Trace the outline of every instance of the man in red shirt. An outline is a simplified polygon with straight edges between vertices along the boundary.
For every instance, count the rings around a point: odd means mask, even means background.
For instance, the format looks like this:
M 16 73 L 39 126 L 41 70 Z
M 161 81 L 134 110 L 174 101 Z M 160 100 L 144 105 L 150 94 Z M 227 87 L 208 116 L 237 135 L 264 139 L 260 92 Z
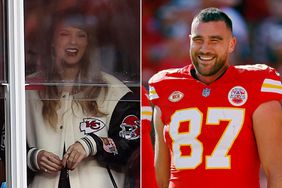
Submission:
M 282 110 L 281 106 L 282 96 L 282 88 L 279 75 L 274 69 L 264 65 L 231 66 L 229 62 L 229 55 L 234 51 L 236 44 L 236 39 L 232 34 L 232 23 L 229 17 L 219 9 L 213 8 L 208 8 L 203 10 L 193 19 L 190 38 L 190 55 L 193 64 L 182 68 L 165 70 L 158 73 L 150 79 L 150 98 L 154 106 L 154 124 L 156 132 L 156 157 L 155 161 L 158 187 L 166 187 L 217 188 L 259 188 L 259 169 L 261 164 L 267 176 L 269 188 L 277 188 L 282 187 L 282 150 L 281 146 L 282 140 Z

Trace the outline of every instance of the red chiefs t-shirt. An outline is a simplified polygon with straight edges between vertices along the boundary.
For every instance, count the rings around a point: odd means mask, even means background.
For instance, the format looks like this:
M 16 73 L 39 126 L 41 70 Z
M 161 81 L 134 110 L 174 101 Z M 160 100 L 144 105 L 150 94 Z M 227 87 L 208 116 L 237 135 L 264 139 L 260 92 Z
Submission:
M 260 163 L 253 129 L 252 116 L 257 107 L 266 101 L 282 99 L 282 90 L 280 78 L 275 70 L 265 65 L 256 65 L 234 66 L 229 67 L 225 74 L 210 85 L 206 85 L 192 77 L 191 73 L 193 66 L 192 65 L 179 69 L 171 69 L 160 72 L 152 77 L 149 82 L 150 86 L 150 98 L 153 103 L 161 109 L 162 114 L 161 118 L 164 124 L 164 135 L 165 141 L 170 150 L 171 158 L 171 171 L 169 187 L 214 188 L 259 188 L 259 173 Z

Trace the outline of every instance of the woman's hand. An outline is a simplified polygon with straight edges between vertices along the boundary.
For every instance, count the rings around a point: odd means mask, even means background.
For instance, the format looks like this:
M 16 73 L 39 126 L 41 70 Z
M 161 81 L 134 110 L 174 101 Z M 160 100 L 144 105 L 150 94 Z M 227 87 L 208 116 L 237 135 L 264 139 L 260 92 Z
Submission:
M 61 159 L 56 155 L 53 153 L 43 150 L 39 152 L 37 156 L 37 161 L 39 168 L 42 172 L 50 174 L 57 173 L 59 171 L 61 171 L 62 167 L 63 167 Z
M 66 167 L 70 170 L 74 170 L 83 159 L 87 157 L 87 154 L 85 150 L 82 145 L 78 142 L 76 142 L 70 146 L 65 154 L 63 158 L 63 163 L 62 161 L 63 166 L 68 166 Z

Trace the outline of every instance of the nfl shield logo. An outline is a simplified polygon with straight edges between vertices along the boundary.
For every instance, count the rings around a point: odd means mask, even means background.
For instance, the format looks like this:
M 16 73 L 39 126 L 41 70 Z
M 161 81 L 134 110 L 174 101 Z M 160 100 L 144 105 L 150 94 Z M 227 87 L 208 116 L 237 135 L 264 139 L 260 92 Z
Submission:
M 212 91 L 208 88 L 204 88 L 206 89 L 203 89 L 202 94 L 202 96 L 207 97 L 210 95 L 210 91 Z

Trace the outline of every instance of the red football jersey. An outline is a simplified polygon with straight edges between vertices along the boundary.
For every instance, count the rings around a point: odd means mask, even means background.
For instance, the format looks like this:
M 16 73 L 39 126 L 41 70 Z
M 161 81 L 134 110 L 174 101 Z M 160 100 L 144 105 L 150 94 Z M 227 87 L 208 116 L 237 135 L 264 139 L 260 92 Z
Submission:
M 153 103 L 161 109 L 161 118 L 164 124 L 164 135 L 165 141 L 170 150 L 171 160 L 169 187 L 214 188 L 259 188 L 259 173 L 260 163 L 254 134 L 252 124 L 252 116 L 257 107 L 263 102 L 282 99 L 282 90 L 280 78 L 275 70 L 265 65 L 257 65 L 231 66 L 220 78 L 209 85 L 204 84 L 191 76 L 191 71 L 194 71 L 192 65 L 179 69 L 171 69 L 160 72 L 152 77 L 149 82 L 150 86 L 150 98 Z
M 142 159 L 142 188 L 157 188 L 157 184 L 155 176 L 154 163 L 154 155 L 153 148 L 150 135 L 152 127 L 151 128 L 152 113 L 152 109 L 148 96 L 147 90 L 143 86 L 142 88 L 142 113 L 141 117 L 142 135 L 142 150 L 141 152 L 142 156 L 141 161 Z

